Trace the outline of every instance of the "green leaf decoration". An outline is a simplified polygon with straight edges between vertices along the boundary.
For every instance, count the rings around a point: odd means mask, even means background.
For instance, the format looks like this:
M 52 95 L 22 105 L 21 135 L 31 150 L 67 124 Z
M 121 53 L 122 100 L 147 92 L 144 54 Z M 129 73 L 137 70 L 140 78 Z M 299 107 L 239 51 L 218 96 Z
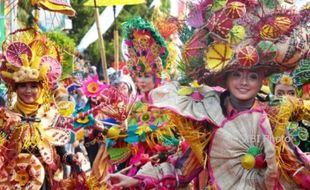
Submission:
M 273 0 L 262 0 L 264 5 L 268 8 L 270 9 L 274 9 L 275 7 L 275 1 Z
M 212 9 L 210 9 L 214 12 L 217 11 L 221 9 L 227 4 L 228 0 L 215 0 L 212 5 Z

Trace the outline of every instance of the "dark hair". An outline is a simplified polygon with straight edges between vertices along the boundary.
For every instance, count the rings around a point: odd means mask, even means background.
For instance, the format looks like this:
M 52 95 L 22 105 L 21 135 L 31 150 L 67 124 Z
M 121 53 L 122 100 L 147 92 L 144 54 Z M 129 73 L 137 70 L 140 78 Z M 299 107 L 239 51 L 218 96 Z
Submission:
M 5 105 L 5 101 L 3 97 L 0 97 L 0 107 L 4 107 Z

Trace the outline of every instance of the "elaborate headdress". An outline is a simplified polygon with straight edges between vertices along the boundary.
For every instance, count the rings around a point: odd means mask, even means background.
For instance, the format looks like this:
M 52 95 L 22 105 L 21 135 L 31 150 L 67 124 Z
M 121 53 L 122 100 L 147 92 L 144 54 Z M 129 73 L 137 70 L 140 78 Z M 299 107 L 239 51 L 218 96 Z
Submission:
M 166 65 L 167 55 L 168 57 L 168 52 L 165 41 L 156 29 L 151 24 L 146 22 L 140 17 L 137 17 L 123 24 L 123 35 L 125 39 L 125 43 L 127 47 L 128 53 L 127 52 L 128 59 L 127 63 L 132 74 L 137 75 L 141 73 L 150 73 L 156 75 L 156 78 L 161 78 L 161 73 Z
M 293 10 L 284 9 L 277 0 L 266 1 L 260 0 L 250 1 L 244 0 L 240 1 L 225 1 L 218 0 L 214 1 L 204 1 L 195 7 L 190 14 L 189 23 L 200 28 L 185 45 L 183 55 L 184 60 L 188 66 L 191 79 L 196 79 L 201 83 L 205 83 L 212 86 L 219 85 L 224 86 L 224 79 L 225 73 L 236 68 L 253 69 L 262 69 L 267 76 L 273 73 L 294 68 L 309 48 L 309 43 L 307 37 L 307 30 L 301 25 L 308 20 L 302 20 L 300 14 Z M 197 24 L 196 20 L 201 22 Z
M 269 85 L 270 91 L 274 93 L 274 91 L 275 85 L 280 84 L 291 86 L 295 87 L 298 95 L 301 96 L 303 92 L 303 86 L 309 83 L 310 83 L 310 67 L 309 69 L 310 63 L 310 59 L 304 59 L 300 61 L 298 66 L 295 70 L 291 72 L 281 73 L 274 74 L 269 77 Z
M 22 29 L 8 35 L 6 40 L 3 44 L 2 49 L 4 53 L 5 58 L 1 66 L 1 71 L 0 73 L 2 78 L 5 82 L 10 92 L 15 89 L 15 83 L 32 82 L 34 81 L 39 82 L 43 82 L 43 87 L 45 88 L 52 87 L 59 78 L 61 74 L 60 54 L 56 46 L 45 36 L 37 32 L 33 29 Z

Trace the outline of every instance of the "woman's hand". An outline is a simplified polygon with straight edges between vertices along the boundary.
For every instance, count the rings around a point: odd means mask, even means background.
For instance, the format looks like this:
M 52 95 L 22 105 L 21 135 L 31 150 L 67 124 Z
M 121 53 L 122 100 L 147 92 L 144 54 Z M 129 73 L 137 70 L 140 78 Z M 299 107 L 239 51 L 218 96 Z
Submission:
M 127 188 L 131 187 L 138 186 L 139 182 L 140 181 L 136 179 L 119 173 L 115 173 L 117 174 L 109 174 L 103 181 L 103 183 L 107 184 L 110 188 Z

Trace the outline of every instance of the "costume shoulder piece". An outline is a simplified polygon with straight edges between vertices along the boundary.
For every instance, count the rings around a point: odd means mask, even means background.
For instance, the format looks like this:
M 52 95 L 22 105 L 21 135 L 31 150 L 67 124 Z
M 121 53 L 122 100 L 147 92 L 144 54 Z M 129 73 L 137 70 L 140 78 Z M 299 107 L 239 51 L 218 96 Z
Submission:
M 203 85 L 199 85 L 195 80 L 190 86 L 181 86 L 176 82 L 165 85 L 157 88 L 151 91 L 151 96 L 154 106 L 169 109 L 174 112 L 180 115 L 194 120 L 201 121 L 206 120 L 218 126 L 224 119 L 224 115 L 218 110 L 222 110 L 220 106 L 220 100 L 219 93 L 212 88 Z

